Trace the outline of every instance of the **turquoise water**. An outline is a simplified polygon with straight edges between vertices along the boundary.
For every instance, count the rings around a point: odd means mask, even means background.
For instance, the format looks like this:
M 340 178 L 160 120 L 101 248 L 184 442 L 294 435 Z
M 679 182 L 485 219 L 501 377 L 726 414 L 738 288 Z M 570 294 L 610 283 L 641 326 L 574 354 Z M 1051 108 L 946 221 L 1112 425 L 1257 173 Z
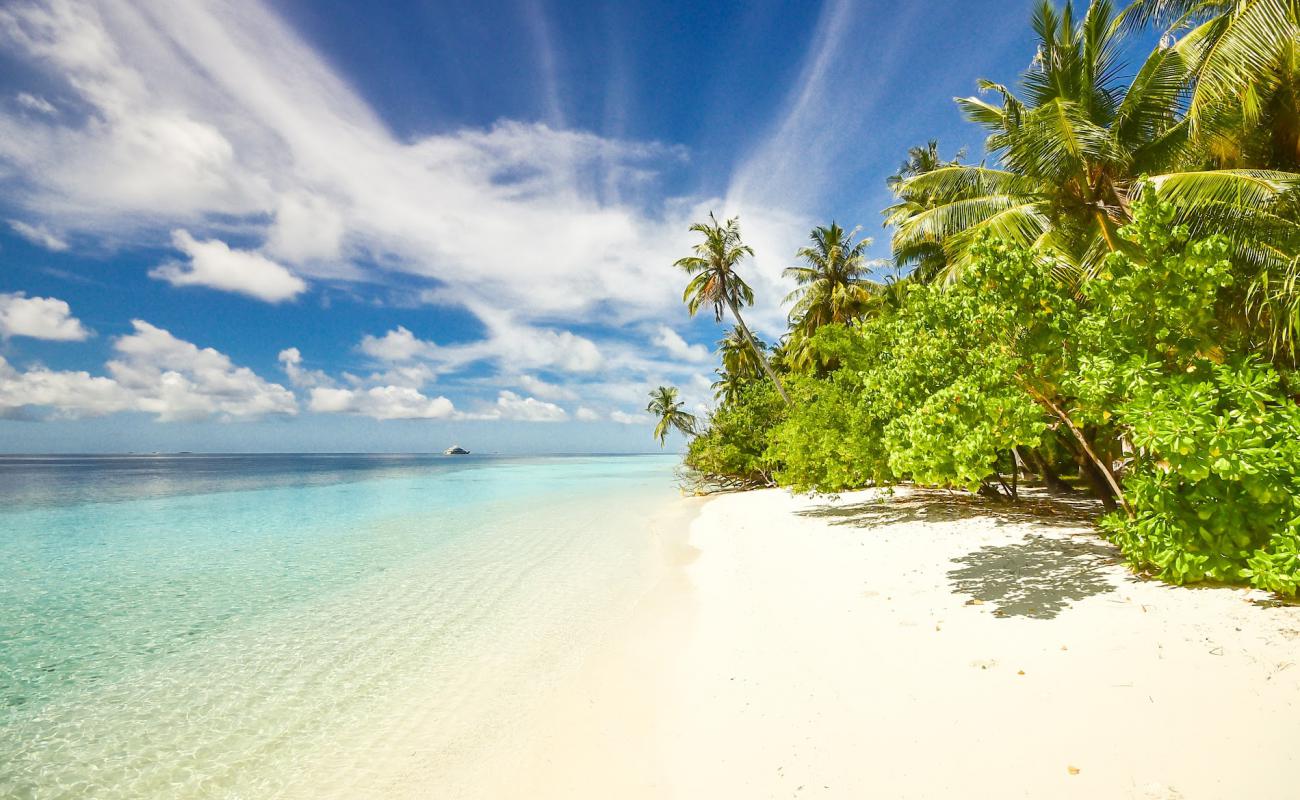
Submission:
M 535 694 L 635 603 L 657 564 L 648 522 L 674 501 L 673 458 L 625 457 L 523 459 L 350 456 L 43 458 L 0 457 L 0 797 L 257 797 L 319 794 L 321 775 L 363 786 L 394 743 L 414 748 L 434 773 L 488 741 Z

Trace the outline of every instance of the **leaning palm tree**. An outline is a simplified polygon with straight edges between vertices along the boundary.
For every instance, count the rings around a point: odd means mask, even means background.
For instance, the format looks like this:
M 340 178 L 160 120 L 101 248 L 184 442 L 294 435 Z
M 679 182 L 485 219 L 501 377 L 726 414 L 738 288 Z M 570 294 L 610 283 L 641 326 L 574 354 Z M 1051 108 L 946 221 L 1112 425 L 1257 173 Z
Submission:
M 647 407 L 646 411 L 659 419 L 653 432 L 655 437 L 664 447 L 669 432 L 674 429 L 688 437 L 694 435 L 697 420 L 694 416 L 682 410 L 684 402 L 678 400 L 678 390 L 674 387 L 661 386 L 650 393 L 651 401 Z
M 973 241 L 985 233 L 1041 251 L 1056 265 L 1085 278 L 1091 275 L 1108 252 L 1125 247 L 1117 230 L 1130 221 L 1130 207 L 1147 182 L 1177 209 L 1178 222 L 1187 224 L 1194 234 L 1225 233 L 1231 242 L 1235 261 L 1258 268 L 1285 263 L 1300 240 L 1300 226 L 1274 212 L 1300 176 L 1257 170 L 1198 170 L 1196 150 L 1180 105 L 1191 78 L 1186 58 L 1178 48 L 1162 47 L 1153 52 L 1127 85 L 1121 84 L 1118 54 L 1124 30 L 1109 0 L 1095 0 L 1081 20 L 1075 20 L 1070 2 L 1059 14 L 1048 0 L 1042 2 L 1033 17 L 1040 48 L 1034 66 L 1023 76 L 1024 100 L 1005 86 L 983 80 L 980 87 L 1001 97 L 996 105 L 975 97 L 957 100 L 967 117 L 990 131 L 987 146 L 1001 166 L 949 166 L 906 179 L 897 186 L 900 199 L 923 197 L 928 200 L 892 214 L 895 252 L 928 244 L 942 246 L 949 276 L 966 266 Z
M 752 289 L 735 273 L 735 268 L 746 255 L 753 257 L 753 250 L 741 241 L 738 219 L 734 217 L 721 224 L 711 212 L 709 222 L 692 224 L 690 230 L 704 235 L 704 241 L 694 246 L 695 255 L 679 259 L 674 265 L 693 276 L 682 295 L 692 317 L 705 305 L 713 306 L 716 321 L 721 322 L 724 306 L 729 309 L 738 328 L 746 339 L 756 358 L 786 404 L 790 402 L 783 387 L 744 321 L 739 310 L 740 305 L 752 305 L 754 300 Z

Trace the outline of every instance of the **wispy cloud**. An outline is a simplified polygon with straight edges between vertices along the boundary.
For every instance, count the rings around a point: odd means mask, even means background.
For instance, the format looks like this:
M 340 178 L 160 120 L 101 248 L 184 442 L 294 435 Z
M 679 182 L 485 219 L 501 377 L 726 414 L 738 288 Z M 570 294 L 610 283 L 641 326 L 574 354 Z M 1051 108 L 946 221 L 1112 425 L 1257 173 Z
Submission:
M 384 282 L 390 272 L 429 285 L 425 300 L 467 309 L 484 324 L 482 340 L 452 344 L 420 339 L 403 327 L 372 331 L 358 346 L 375 371 L 354 381 L 301 367 L 302 353 L 281 363 L 309 405 L 374 416 L 451 414 L 425 386 L 476 365 L 488 365 L 495 401 L 483 413 L 507 414 L 500 392 L 516 389 L 540 403 L 576 402 L 606 420 L 611 409 L 630 408 L 658 383 L 698 384 L 710 353 L 662 321 L 682 320 L 681 275 L 668 266 L 695 242 L 687 227 L 712 209 L 741 215 L 745 234 L 760 256 L 744 269 L 762 299 L 752 322 L 771 340 L 783 330 L 781 271 L 809 228 L 837 159 L 870 122 L 870 102 L 836 96 L 835 81 L 865 64 L 864 23 L 849 0 L 830 0 L 824 8 L 809 56 L 778 118 L 736 172 L 724 197 L 664 197 L 660 177 L 682 167 L 686 153 L 672 144 L 616 138 L 566 128 L 559 57 L 541 0 L 524 4 L 538 55 L 545 123 L 510 121 L 407 138 L 396 137 L 361 96 L 269 8 L 258 2 L 135 4 L 110 0 L 17 0 L 0 8 L 0 44 L 39 68 L 82 113 L 47 113 L 20 99 L 0 109 L 0 155 L 23 190 L 13 195 L 29 232 L 58 231 L 44 246 L 99 237 L 146 247 L 174 246 L 187 258 L 154 267 L 153 276 L 177 285 L 236 292 L 270 302 L 284 302 L 326 282 Z M 611 129 L 619 130 L 626 89 L 611 80 Z
M 32 243 L 54 252 L 61 252 L 69 249 L 68 243 L 63 239 L 55 235 L 43 226 L 30 224 L 17 220 L 10 220 L 9 223 L 12 230 L 20 236 Z

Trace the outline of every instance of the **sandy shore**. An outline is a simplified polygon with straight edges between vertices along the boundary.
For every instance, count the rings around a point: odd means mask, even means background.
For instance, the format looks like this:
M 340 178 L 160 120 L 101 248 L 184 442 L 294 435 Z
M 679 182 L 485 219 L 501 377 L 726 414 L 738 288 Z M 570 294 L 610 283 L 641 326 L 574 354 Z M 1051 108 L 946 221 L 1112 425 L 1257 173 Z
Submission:
M 669 569 L 622 639 L 592 661 L 507 750 L 483 765 L 471 793 L 483 797 L 1188 798 L 1295 798 L 1300 793 L 1300 607 L 1275 607 L 1263 593 L 1232 589 L 1179 589 L 1133 578 L 1086 525 L 1088 508 L 1030 503 L 1015 510 L 908 492 L 878 504 L 868 492 L 827 501 L 766 491 L 717 497 L 702 505 L 687 542 L 664 539 Z

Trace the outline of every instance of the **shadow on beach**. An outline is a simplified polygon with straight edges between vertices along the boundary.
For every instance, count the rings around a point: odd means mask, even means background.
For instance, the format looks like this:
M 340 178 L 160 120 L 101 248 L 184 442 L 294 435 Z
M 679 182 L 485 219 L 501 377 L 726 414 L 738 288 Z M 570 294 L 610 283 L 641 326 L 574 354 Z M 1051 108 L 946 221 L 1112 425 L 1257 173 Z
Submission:
M 1087 495 L 1068 496 L 1054 495 L 1038 489 L 1025 489 L 1017 502 L 994 500 L 963 492 L 948 493 L 940 490 L 914 489 L 902 494 L 850 505 L 826 505 L 797 512 L 800 516 L 829 519 L 831 525 L 847 525 L 866 528 L 903 523 L 923 523 L 950 522 L 977 518 L 988 519 L 996 525 L 1019 524 L 1032 524 L 1075 529 L 1090 528 L 1102 512 L 1100 504 Z
M 912 490 L 897 496 L 849 505 L 828 505 L 797 512 L 802 516 L 826 519 L 832 524 L 866 528 L 911 523 L 941 523 L 976 519 L 987 520 L 996 525 L 1030 525 L 1060 530 L 1048 535 L 1030 533 L 1021 541 L 1003 545 L 987 545 L 951 561 L 955 567 L 946 574 L 954 594 L 969 595 L 971 604 L 990 604 L 996 616 L 1052 619 L 1074 602 L 1115 589 L 1115 573 L 1103 569 L 1120 561 L 1116 548 L 1093 537 L 1085 540 L 1060 535 L 1066 530 L 1089 530 L 1101 512 L 1099 504 L 1090 497 L 1053 495 L 1038 489 L 1029 489 L 1015 504 L 967 494 L 928 490 Z
M 946 574 L 955 593 L 969 595 L 973 600 L 993 605 L 995 615 L 1050 619 L 1076 601 L 1115 590 L 1114 572 L 1102 569 L 1119 562 L 1115 548 L 1100 542 L 1088 542 L 1031 534 L 1024 541 L 1002 546 L 986 546 L 952 561 L 957 567 Z

